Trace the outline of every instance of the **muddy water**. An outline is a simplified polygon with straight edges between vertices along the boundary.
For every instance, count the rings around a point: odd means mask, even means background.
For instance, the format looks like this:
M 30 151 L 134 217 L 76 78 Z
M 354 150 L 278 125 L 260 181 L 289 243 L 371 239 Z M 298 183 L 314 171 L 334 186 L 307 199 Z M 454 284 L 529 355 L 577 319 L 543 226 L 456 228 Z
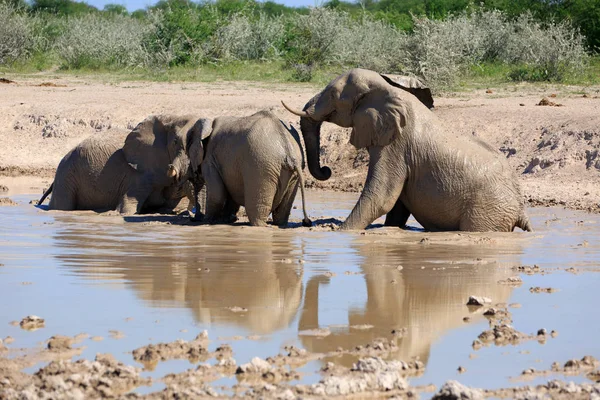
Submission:
M 27 204 L 35 195 L 8 193 L 20 205 L 0 208 L 0 337 L 13 336 L 12 348 L 40 347 L 52 335 L 88 334 L 81 357 L 93 359 L 96 353 L 109 353 L 128 364 L 134 364 L 130 351 L 148 343 L 192 340 L 201 330 L 208 330 L 212 350 L 223 343 L 230 343 L 238 364 L 284 352 L 283 347 L 291 344 L 317 353 L 368 344 L 378 337 L 390 337 L 393 330 L 405 332 L 391 358 L 406 360 L 418 358 L 426 364 L 425 374 L 411 382 L 440 385 L 448 379 L 458 379 L 468 385 L 489 388 L 526 384 L 515 380 L 525 368 L 549 369 L 552 362 L 592 355 L 600 359 L 598 300 L 600 281 L 600 217 L 583 213 L 548 208 L 529 210 L 536 234 L 433 234 L 421 232 L 414 220 L 412 232 L 379 227 L 364 233 L 345 233 L 326 230 L 255 228 L 244 226 L 188 226 L 185 220 L 164 216 L 127 217 L 42 211 Z M 559 332 L 543 344 L 534 340 L 515 346 L 491 346 L 475 351 L 470 345 L 489 324 L 480 310 L 469 309 L 465 304 L 469 295 L 487 296 L 495 303 L 520 304 L 510 309 L 515 329 L 530 334 L 542 328 Z M 355 194 L 309 192 L 310 216 L 322 223 L 344 219 L 355 202 Z M 350 356 L 311 362 L 301 368 L 304 382 L 318 382 L 320 367 L 328 361 L 350 366 L 356 360 Z M 497 282 L 519 274 L 511 268 L 535 263 L 548 273 L 522 276 L 523 285 L 515 288 Z M 143 373 L 156 378 L 193 367 L 188 361 L 167 361 Z M 9 324 L 33 313 L 47 320 L 45 328 L 30 332 Z M 556 288 L 558 292 L 534 294 L 528 289 L 535 286 Z M 161 383 L 138 392 L 159 391 Z M 235 379 L 221 379 L 214 384 L 232 384 Z M 301 220 L 300 209 L 294 209 L 292 217 Z M 457 366 L 467 368 L 465 373 L 458 375 Z M 328 330 L 328 336 L 314 335 Z M 573 266 L 576 273 L 564 271 Z M 569 377 L 577 382 L 585 378 Z

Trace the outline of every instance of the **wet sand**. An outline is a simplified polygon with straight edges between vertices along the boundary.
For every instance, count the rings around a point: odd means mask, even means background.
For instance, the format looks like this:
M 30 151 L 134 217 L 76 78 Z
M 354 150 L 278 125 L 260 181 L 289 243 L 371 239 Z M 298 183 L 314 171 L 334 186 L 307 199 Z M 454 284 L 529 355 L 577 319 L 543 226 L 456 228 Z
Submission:
M 530 208 L 534 234 L 426 233 L 411 219 L 411 230 L 383 228 L 381 219 L 365 232 L 333 232 L 356 201 L 357 194 L 308 191 L 309 215 L 319 224 L 312 228 L 300 228 L 301 209 L 293 209 L 291 229 L 253 228 L 242 224 L 203 227 L 190 223 L 186 216 L 119 216 L 109 213 L 44 211 L 27 204 L 39 194 L 43 181 L 13 179 L 4 194 L 18 205 L 0 207 L 0 374 L 0 393 L 8 397 L 21 393 L 33 396 L 42 391 L 60 397 L 79 391 L 86 396 L 114 396 L 130 393 L 161 398 L 174 395 L 203 396 L 215 394 L 281 398 L 339 396 L 417 395 L 428 399 L 449 380 L 489 391 L 481 395 L 513 397 L 527 389 L 506 390 L 539 385 L 537 393 L 570 393 L 584 398 L 593 391 L 599 368 L 592 361 L 577 369 L 563 367 L 570 360 L 599 355 L 596 287 L 600 282 L 600 219 L 597 215 L 557 208 Z M 31 315 L 45 319 L 43 326 L 30 330 L 23 329 L 19 322 Z M 469 295 L 489 298 L 482 307 L 466 306 Z M 576 382 L 576 390 L 546 384 L 553 379 Z M 93 384 L 84 385 L 71 376 L 82 376 Z

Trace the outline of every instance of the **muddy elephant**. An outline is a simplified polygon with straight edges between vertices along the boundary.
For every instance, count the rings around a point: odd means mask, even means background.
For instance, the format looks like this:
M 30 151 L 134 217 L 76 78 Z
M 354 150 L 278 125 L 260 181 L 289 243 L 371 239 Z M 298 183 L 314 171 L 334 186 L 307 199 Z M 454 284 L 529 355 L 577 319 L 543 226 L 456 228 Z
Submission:
M 515 175 L 504 158 L 490 146 L 475 138 L 459 134 L 443 124 L 422 102 L 391 79 L 369 70 L 354 69 L 336 78 L 321 92 L 308 101 L 301 112 L 283 104 L 291 112 L 301 117 L 301 128 L 306 147 L 309 170 L 316 179 L 327 180 L 332 175 L 329 168 L 320 166 L 319 153 L 321 124 L 326 121 L 352 130 L 350 141 L 356 148 L 367 148 L 370 157 L 367 177 L 360 199 L 340 229 L 364 229 L 377 218 L 387 213 L 385 225 L 403 227 L 411 214 L 426 229 L 432 231 L 512 231 L 516 226 L 527 231 L 532 230 L 525 212 L 520 186 Z
M 151 116 L 140 123 L 130 132 L 124 141 L 122 136 L 92 137 L 81 142 L 62 159 L 57 169 L 53 183 L 40 199 L 39 204 L 52 192 L 48 209 L 63 210 L 94 210 L 98 211 L 117 210 L 124 214 L 130 214 L 157 211 L 168 211 L 174 209 L 186 194 L 190 199 L 194 198 L 189 181 L 191 164 L 199 165 L 203 159 L 203 151 L 202 141 L 210 131 L 211 121 L 191 116 L 178 117 L 164 116 Z
M 207 144 L 205 158 L 201 166 L 201 174 L 206 186 L 206 214 L 203 220 L 210 223 L 233 220 L 240 206 L 244 206 L 251 226 L 265 226 L 268 216 L 272 213 L 273 223 L 280 226 L 287 225 L 292 206 L 299 186 L 301 190 L 304 214 L 303 225 L 308 227 L 312 224 L 306 213 L 303 174 L 304 158 L 299 136 L 293 127 L 289 128 L 274 114 L 268 111 L 261 111 L 246 117 L 218 117 L 213 122 L 213 128 Z

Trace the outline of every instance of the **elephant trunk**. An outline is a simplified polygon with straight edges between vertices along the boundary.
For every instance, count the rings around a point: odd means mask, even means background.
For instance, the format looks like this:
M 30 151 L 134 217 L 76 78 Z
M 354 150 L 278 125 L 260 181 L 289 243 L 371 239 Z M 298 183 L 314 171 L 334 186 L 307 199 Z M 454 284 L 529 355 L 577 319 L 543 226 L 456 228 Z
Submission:
M 289 111 L 294 114 L 301 117 L 300 121 L 300 125 L 306 148 L 307 161 L 310 173 L 315 178 L 322 181 L 328 180 L 331 175 L 331 169 L 325 166 L 320 167 L 320 131 L 322 122 L 327 120 L 331 113 L 335 111 L 334 103 L 330 101 L 331 95 L 327 89 L 316 95 L 306 103 L 302 111 L 296 110 L 282 102 L 284 107 Z
M 315 178 L 322 181 L 328 180 L 331 175 L 331 169 L 325 166 L 323 167 L 320 166 L 320 129 L 323 122 L 315 121 L 309 118 L 301 118 L 300 125 L 306 149 L 307 161 L 310 173 Z
M 170 178 L 174 178 L 177 182 L 181 182 L 188 179 L 189 177 L 188 175 L 190 166 L 190 162 L 189 158 L 185 152 L 181 151 L 175 158 L 169 166 L 168 165 L 167 176 Z

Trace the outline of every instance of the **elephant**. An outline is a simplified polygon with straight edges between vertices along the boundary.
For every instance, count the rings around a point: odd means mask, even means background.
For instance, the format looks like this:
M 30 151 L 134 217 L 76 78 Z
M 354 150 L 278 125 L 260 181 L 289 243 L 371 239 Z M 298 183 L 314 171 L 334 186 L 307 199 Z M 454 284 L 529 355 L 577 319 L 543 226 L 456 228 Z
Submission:
M 346 128 L 352 128 L 350 143 L 357 148 L 367 148 L 370 157 L 367 178 L 358 202 L 340 228 L 344 230 L 364 229 L 376 219 L 386 214 L 385 226 L 404 227 L 411 213 L 427 231 L 513 231 L 516 226 L 525 231 L 532 231 L 525 211 L 520 186 L 512 170 L 501 154 L 479 139 L 461 135 L 444 125 L 428 107 L 394 80 L 370 70 L 352 69 L 331 81 L 326 88 L 307 102 L 302 111 L 294 109 L 282 102 L 286 109 L 301 118 L 300 125 L 306 148 L 309 171 L 317 180 L 328 180 L 332 170 L 319 164 L 320 127 L 325 120 Z
M 260 111 L 250 116 L 244 117 L 219 117 L 214 119 L 211 133 L 207 144 L 205 157 L 201 165 L 201 174 L 206 186 L 206 214 L 203 221 L 213 223 L 233 220 L 240 206 L 244 206 L 251 226 L 265 226 L 268 216 L 272 213 L 274 224 L 281 226 L 287 225 L 292 206 L 299 186 L 301 190 L 304 215 L 303 226 L 313 225 L 306 212 L 303 175 L 304 159 L 299 134 L 293 127 L 289 128 L 271 111 Z
M 68 153 L 60 162 L 53 182 L 37 204 L 42 204 L 46 197 L 52 192 L 49 209 L 62 210 L 91 210 L 100 211 L 117 210 L 123 214 L 131 214 L 156 211 L 172 211 L 184 196 L 194 200 L 189 172 L 192 160 L 198 165 L 202 162 L 204 149 L 201 142 L 209 132 L 212 121 L 192 116 L 174 117 L 164 116 L 150 116 L 136 126 L 123 141 L 123 136 L 91 137 L 83 141 Z

